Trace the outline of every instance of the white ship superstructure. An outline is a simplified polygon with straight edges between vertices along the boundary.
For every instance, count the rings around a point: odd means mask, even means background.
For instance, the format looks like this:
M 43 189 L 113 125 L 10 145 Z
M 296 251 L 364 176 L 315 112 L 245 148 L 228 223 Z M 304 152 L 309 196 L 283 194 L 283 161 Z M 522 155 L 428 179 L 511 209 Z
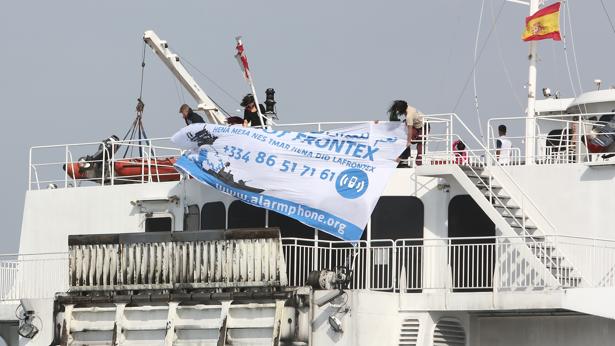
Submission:
M 0 334 L 8 345 L 535 345 L 612 345 L 615 341 L 615 239 L 611 212 L 615 207 L 615 149 L 595 150 L 593 138 L 608 142 L 615 106 L 615 89 L 591 91 L 570 99 L 550 97 L 530 103 L 535 115 L 490 119 L 486 125 L 487 143 L 477 138 L 456 113 L 427 115 L 420 166 L 411 158 L 408 168 L 396 169 L 377 205 L 361 241 L 355 243 L 343 242 L 280 214 L 253 207 L 183 175 L 169 178 L 162 163 L 181 154 L 167 139 L 110 141 L 33 147 L 30 151 L 28 190 L 26 194 L 19 253 L 0 257 Z M 215 105 L 184 70 L 178 57 L 150 31 L 144 38 L 190 92 L 211 123 L 223 120 Z M 522 135 L 510 134 L 510 160 L 505 164 L 498 162 L 497 133 L 500 124 L 527 131 Z M 279 125 L 275 127 L 321 131 L 349 124 L 336 122 Z M 100 163 L 99 173 L 79 179 L 67 173 L 70 167 L 87 168 Z M 117 174 L 129 159 L 140 164 L 137 175 Z M 464 152 L 451 149 L 458 139 L 467 145 Z M 96 159 L 78 160 L 98 151 L 101 155 Z M 121 155 L 131 147 L 138 157 Z

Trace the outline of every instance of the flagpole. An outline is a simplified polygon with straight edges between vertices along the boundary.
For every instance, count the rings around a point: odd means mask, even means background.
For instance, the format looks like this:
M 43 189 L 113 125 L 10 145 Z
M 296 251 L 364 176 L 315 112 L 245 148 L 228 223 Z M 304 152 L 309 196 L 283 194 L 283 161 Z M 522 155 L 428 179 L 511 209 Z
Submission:
M 526 124 L 525 147 L 526 165 L 531 165 L 535 163 L 535 145 L 536 141 L 535 134 L 535 108 L 537 84 L 537 41 L 530 41 L 529 48 L 529 61 L 528 92 L 527 117 Z M 539 0 L 530 0 L 530 16 L 537 12 L 539 8 Z
M 251 88 L 255 103 L 257 111 L 262 127 L 263 128 L 265 128 L 264 115 L 261 113 L 260 104 L 257 97 L 255 88 L 250 71 L 248 71 L 249 77 L 249 84 Z
M 240 63 L 240 67 L 243 69 L 244 73 L 249 85 L 250 85 L 255 104 L 262 128 L 266 128 L 264 119 L 268 119 L 268 123 L 273 121 L 263 115 L 260 109 L 260 104 L 258 100 L 251 72 L 248 66 L 247 59 L 243 50 L 243 44 L 241 40 L 241 36 L 237 36 L 236 38 L 238 53 L 237 57 Z

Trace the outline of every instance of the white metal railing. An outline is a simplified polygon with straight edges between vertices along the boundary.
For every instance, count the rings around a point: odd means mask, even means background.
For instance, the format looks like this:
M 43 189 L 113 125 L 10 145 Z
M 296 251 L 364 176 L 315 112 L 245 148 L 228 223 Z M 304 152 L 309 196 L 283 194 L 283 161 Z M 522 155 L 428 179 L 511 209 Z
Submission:
M 169 138 L 157 138 L 146 140 L 128 140 L 40 146 L 30 147 L 29 156 L 29 162 L 28 189 L 75 187 L 90 183 L 105 185 L 113 185 L 127 183 L 144 183 L 171 180 L 179 180 L 180 176 L 173 167 L 174 160 L 181 154 L 181 150 L 173 147 Z M 98 159 L 84 159 L 100 150 L 102 156 Z
M 489 149 L 495 148 L 495 143 L 497 139 L 498 126 L 502 124 L 508 127 L 507 137 L 516 146 L 522 147 L 526 141 L 534 141 L 536 150 L 534 153 L 523 153 L 522 162 L 532 162 L 536 164 L 584 164 L 589 162 L 600 164 L 615 164 L 615 159 L 610 158 L 615 155 L 615 146 L 602 148 L 592 143 L 597 136 L 615 136 L 615 129 L 610 130 L 607 121 L 600 121 L 602 117 L 614 115 L 615 113 L 609 112 L 605 113 L 593 113 L 540 116 L 535 118 L 533 135 L 522 133 L 514 136 L 514 129 L 520 129 L 525 130 L 528 121 L 528 117 L 498 117 L 490 119 L 487 123 L 487 145 Z
M 38 254 L 0 255 L 0 301 L 6 301 L 26 299 L 52 298 L 56 292 L 65 292 L 68 288 L 68 257 L 66 253 L 50 253 L 46 254 Z
M 168 138 L 157 138 L 146 140 L 127 140 L 114 142 L 112 150 L 105 149 L 101 160 L 89 162 L 102 165 L 100 175 L 90 178 L 76 179 L 65 173 L 62 167 L 77 162 L 79 158 L 92 154 L 105 144 L 98 142 L 42 146 L 38 146 L 30 148 L 29 167 L 29 189 L 46 188 L 51 185 L 55 187 L 74 187 L 86 182 L 94 182 L 100 184 L 107 184 L 162 181 L 165 177 L 176 173 L 159 172 L 172 165 L 160 161 L 170 157 L 177 157 L 181 152 L 171 145 Z M 611 155 L 615 155 L 615 149 L 596 152 L 587 149 L 587 144 L 599 134 L 604 136 L 615 135 L 615 132 L 603 131 L 607 123 L 599 121 L 600 117 L 614 113 L 602 113 L 598 114 L 573 114 L 537 117 L 535 121 L 535 135 L 510 135 L 514 129 L 525 128 L 528 117 L 501 117 L 490 119 L 487 124 L 486 137 L 476 141 L 481 144 L 466 152 L 470 164 L 492 164 L 496 160 L 495 135 L 498 124 L 506 124 L 509 129 L 508 137 L 513 143 L 510 165 L 516 165 L 531 161 L 542 164 L 581 163 L 589 162 L 598 163 L 608 163 Z M 422 131 L 423 150 L 416 155 L 408 164 L 412 166 L 417 156 L 431 154 L 435 162 L 458 162 L 460 152 L 455 152 L 452 148 L 452 142 L 458 139 L 468 140 L 475 136 L 463 123 L 456 114 L 450 113 L 424 115 L 426 125 Z M 365 123 L 369 121 L 348 121 L 344 122 L 312 122 L 289 124 L 276 124 L 276 128 L 285 128 L 306 131 L 322 131 Z M 141 166 L 138 175 L 116 175 L 115 163 L 121 163 L 135 159 Z M 533 141 L 537 144 L 535 153 L 524 153 L 521 149 L 526 141 Z M 123 157 L 119 155 L 126 147 L 141 152 L 142 156 L 130 155 Z M 549 135 L 550 129 L 566 129 L 558 135 Z M 54 160 L 45 161 L 49 156 L 54 156 Z M 462 126 L 454 126 L 455 121 L 460 122 Z M 112 163 L 105 166 L 103 162 Z
M 314 270 L 325 269 L 334 270 L 338 267 L 346 267 L 352 270 L 353 276 L 350 285 L 351 289 L 362 289 L 389 290 L 394 288 L 394 242 L 390 240 L 383 240 L 373 241 L 369 244 L 365 241 L 359 241 L 353 244 L 345 241 L 330 241 L 294 238 L 283 238 L 283 250 L 286 260 L 289 285 L 294 286 L 302 286 L 306 284 L 309 273 Z
M 538 225 L 541 233 L 534 233 L 535 236 L 542 236 L 546 234 L 557 234 L 555 225 L 545 216 L 543 212 L 506 169 L 504 164 L 498 162 L 498 158 L 493 149 L 487 148 L 455 113 L 445 114 L 446 115 L 430 116 L 425 118 L 428 135 L 423 136 L 423 163 L 427 165 L 442 163 L 438 160 L 432 160 L 430 156 L 434 146 L 441 146 L 441 142 L 445 142 L 447 146 L 444 150 L 449 158 L 447 162 L 456 163 L 456 153 L 452 148 L 452 144 L 455 140 L 462 139 L 468 150 L 468 155 L 473 158 L 468 162 L 478 162 L 477 166 L 467 163 L 463 165 L 469 168 L 474 176 L 481 180 L 483 185 L 487 187 L 491 199 L 496 199 L 500 205 L 506 206 L 494 192 L 493 183 L 495 179 L 509 193 L 508 197 L 520 208 L 522 221 L 518 224 L 522 231 L 520 235 L 525 237 L 533 234 L 527 230 L 525 223 L 526 218 L 531 216 L 533 221 Z M 486 167 L 489 169 L 489 177 L 484 179 L 481 170 Z M 513 217 L 511 210 L 506 211 Z M 436 145 L 432 144 L 435 136 Z M 513 218 L 516 223 L 518 219 Z M 439 154 L 439 150 L 434 151 Z
M 104 185 L 112 185 L 126 183 L 143 183 L 161 181 L 170 176 L 176 176 L 175 172 L 168 173 L 159 171 L 173 166 L 164 159 L 177 157 L 182 153 L 170 143 L 170 137 L 144 140 L 124 140 L 111 142 L 111 148 L 106 148 L 104 141 L 98 142 L 37 146 L 30 148 L 29 157 L 29 170 L 28 177 L 29 189 L 60 188 L 76 187 L 89 183 Z M 97 164 L 101 166 L 97 175 L 90 177 L 74 178 L 63 169 L 73 163 L 78 163 L 80 158 L 93 154 L 100 149 L 103 151 L 101 159 L 88 161 L 89 164 Z M 343 121 L 339 122 L 313 122 L 286 124 L 275 124 L 276 128 L 304 131 L 324 131 L 342 127 L 368 123 L 373 121 Z M 136 168 L 137 174 L 130 175 L 118 174 L 116 164 L 121 164 L 129 162 Z M 140 154 L 124 155 L 127 148 Z
M 328 269 L 333 270 L 341 265 L 351 269 L 353 274 L 349 289 L 363 289 L 412 292 L 427 289 L 441 289 L 461 291 L 482 290 L 555 290 L 568 287 L 598 288 L 615 287 L 615 240 L 562 236 L 548 236 L 542 241 L 528 240 L 523 237 L 491 237 L 383 240 L 351 242 L 292 238 L 282 238 L 282 249 L 285 259 L 289 287 L 306 285 L 308 276 L 312 270 Z M 0 255 L 0 301 L 39 298 L 52 298 L 57 292 L 66 292 L 69 288 L 69 253 L 47 254 L 17 255 Z M 547 262 L 537 269 L 535 256 L 546 254 L 557 258 L 562 253 L 566 253 L 566 262 L 554 267 Z M 528 252 L 528 247 L 540 247 L 541 251 Z M 98 275 L 93 270 L 86 275 Z M 559 278 L 554 285 L 553 277 Z
M 170 137 L 162 138 L 111 141 L 110 147 L 106 147 L 104 141 L 98 142 L 37 146 L 30 148 L 29 155 L 28 189 L 63 188 L 76 187 L 91 183 L 102 185 L 112 185 L 128 183 L 145 183 L 169 180 L 180 180 L 180 175 L 173 169 L 173 163 L 168 161 L 169 158 L 176 158 L 181 155 L 181 150 L 174 147 L 170 141 Z M 286 124 L 276 124 L 276 128 L 284 128 L 308 131 L 323 131 L 346 126 L 350 126 L 370 122 L 368 121 L 350 121 L 346 122 L 321 122 Z M 65 169 L 72 164 L 78 164 L 79 159 L 92 154 L 102 149 L 102 158 L 98 160 L 88 160 L 87 164 L 100 166 L 96 175 L 79 178 L 72 176 Z M 124 172 L 119 172 L 119 167 L 130 166 L 127 171 L 135 171 L 135 175 Z

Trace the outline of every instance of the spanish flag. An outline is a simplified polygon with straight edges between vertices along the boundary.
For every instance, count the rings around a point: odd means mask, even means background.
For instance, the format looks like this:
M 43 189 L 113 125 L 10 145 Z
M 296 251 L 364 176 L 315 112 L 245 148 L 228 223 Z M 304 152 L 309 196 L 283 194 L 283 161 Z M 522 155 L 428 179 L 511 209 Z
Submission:
M 557 41 L 561 41 L 559 20 L 560 2 L 556 3 L 541 9 L 532 15 L 526 18 L 526 26 L 522 38 L 525 41 L 541 40 L 550 38 Z

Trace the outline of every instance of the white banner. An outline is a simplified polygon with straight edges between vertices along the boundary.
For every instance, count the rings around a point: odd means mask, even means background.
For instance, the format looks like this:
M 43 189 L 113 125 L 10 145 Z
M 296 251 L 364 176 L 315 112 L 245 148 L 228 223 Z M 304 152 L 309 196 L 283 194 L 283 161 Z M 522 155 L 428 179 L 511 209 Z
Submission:
M 249 204 L 274 211 L 345 240 L 359 240 L 375 206 L 397 164 L 396 159 L 406 146 L 406 126 L 399 122 L 384 123 L 367 123 L 344 129 L 316 133 L 205 124 L 191 124 L 173 135 L 172 141 L 181 148 L 190 150 L 176 162 L 176 167 L 200 181 Z

